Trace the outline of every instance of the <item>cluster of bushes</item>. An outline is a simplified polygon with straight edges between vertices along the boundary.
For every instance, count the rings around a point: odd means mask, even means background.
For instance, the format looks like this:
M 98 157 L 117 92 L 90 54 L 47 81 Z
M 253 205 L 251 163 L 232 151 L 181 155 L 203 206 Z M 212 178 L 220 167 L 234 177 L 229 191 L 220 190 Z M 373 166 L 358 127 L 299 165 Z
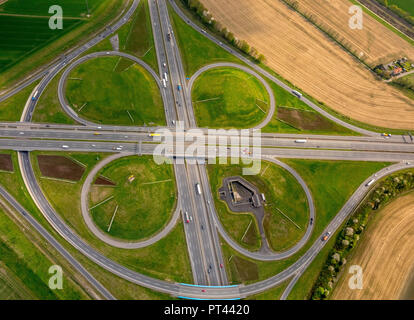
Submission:
M 252 57 L 255 61 L 260 63 L 265 62 L 265 57 L 262 53 L 261 55 L 256 48 L 252 47 L 244 40 L 237 39 L 233 33 L 231 32 L 218 21 L 214 19 L 212 15 L 199 0 L 181 0 L 182 3 L 188 7 L 205 26 L 228 41 L 232 45 L 237 48 L 244 53 Z
M 409 90 L 413 91 L 414 93 L 414 81 L 413 81 L 408 78 L 404 77 L 397 79 L 392 82 L 396 84 L 398 84 L 397 85 Z
M 391 71 L 389 70 L 384 69 L 382 65 L 377 65 L 373 70 L 378 76 L 382 78 L 387 80 L 391 79 Z
M 411 16 L 410 13 L 407 12 L 396 5 L 392 4 L 390 5 L 388 1 L 389 0 L 375 0 L 386 7 L 405 20 L 409 23 L 414 26 L 414 16 Z
M 336 282 L 338 281 L 340 272 L 346 264 L 348 255 L 357 244 L 361 235 L 365 229 L 370 217 L 374 213 L 388 202 L 397 196 L 410 190 L 414 190 L 414 175 L 413 171 L 406 171 L 394 174 L 381 181 L 370 193 L 347 222 L 337 237 L 333 248 L 330 252 L 326 261 L 311 291 L 311 298 L 315 300 L 319 300 L 328 298 Z

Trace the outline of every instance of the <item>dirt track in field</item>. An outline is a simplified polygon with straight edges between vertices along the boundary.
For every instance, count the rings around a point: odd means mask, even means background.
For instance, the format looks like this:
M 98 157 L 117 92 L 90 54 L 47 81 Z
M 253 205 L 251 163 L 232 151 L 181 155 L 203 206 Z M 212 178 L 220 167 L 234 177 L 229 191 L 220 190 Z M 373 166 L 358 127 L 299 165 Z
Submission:
M 278 0 L 230 0 L 226 1 L 216 0 L 202 0 L 204 4 L 218 21 L 220 21 L 238 37 L 244 39 L 266 56 L 268 65 L 282 76 L 318 100 L 323 102 L 331 108 L 348 117 L 373 125 L 392 128 L 409 129 L 414 129 L 414 102 L 392 87 L 376 79 L 361 63 L 357 61 L 297 13 Z M 399 41 L 389 34 L 388 30 L 376 21 L 369 22 L 369 16 L 364 15 L 366 24 L 376 30 L 365 36 L 367 40 L 361 38 L 359 46 L 363 46 L 365 41 L 370 41 L 376 37 L 385 36 L 397 42 Z M 372 56 L 381 57 L 379 50 L 371 45 L 365 48 Z M 392 48 L 384 51 L 383 56 L 388 55 Z M 409 51 L 407 55 L 414 57 L 413 50 Z M 342 15 L 337 13 L 334 18 Z M 396 55 L 401 50 L 396 49 Z
M 404 290 L 404 285 L 410 277 L 410 273 L 414 265 L 414 192 L 411 193 L 395 200 L 378 213 L 379 216 L 375 217 L 355 253 L 354 257 L 347 263 L 348 267 L 355 264 L 360 265 L 363 269 L 363 290 L 351 290 L 348 286 L 349 275 L 345 273 L 333 292 L 332 299 L 356 300 L 361 299 L 375 300 L 382 299 L 399 299 Z

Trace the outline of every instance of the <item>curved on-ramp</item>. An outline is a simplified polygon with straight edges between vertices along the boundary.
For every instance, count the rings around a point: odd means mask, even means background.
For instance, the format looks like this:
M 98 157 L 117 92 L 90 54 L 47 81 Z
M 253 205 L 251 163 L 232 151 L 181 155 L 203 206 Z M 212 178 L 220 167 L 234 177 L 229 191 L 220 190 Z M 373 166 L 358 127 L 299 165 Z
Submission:
M 125 249 L 136 249 L 145 247 L 153 244 L 169 234 L 176 224 L 180 216 L 180 207 L 178 201 L 175 211 L 167 225 L 158 233 L 145 240 L 137 241 L 124 241 L 116 239 L 106 234 L 99 229 L 93 221 L 89 213 L 88 196 L 91 184 L 94 178 L 100 170 L 113 161 L 120 158 L 134 155 L 134 153 L 117 153 L 106 158 L 99 162 L 89 173 L 82 187 L 81 194 L 81 210 L 84 221 L 91 232 L 102 241 L 114 247 Z
M 315 208 L 313 198 L 309 189 L 302 177 L 292 168 L 285 163 L 271 157 L 267 157 L 261 160 L 268 161 L 278 165 L 290 173 L 297 181 L 300 184 L 306 195 L 309 209 L 309 218 L 314 221 L 311 225 L 309 222 L 305 233 L 299 241 L 292 247 L 285 251 L 276 253 L 277 252 L 268 252 L 264 253 L 259 251 L 255 252 L 250 251 L 242 247 L 231 238 L 221 223 L 217 212 L 215 206 L 212 206 L 213 220 L 221 235 L 232 248 L 242 254 L 252 259 L 263 261 L 271 261 L 284 259 L 290 257 L 301 249 L 307 242 L 311 236 L 315 220 Z
M 253 129 L 260 129 L 266 126 L 272 119 L 275 112 L 275 97 L 273 91 L 267 81 L 257 73 L 251 69 L 239 64 L 227 62 L 223 62 L 219 63 L 215 63 L 204 66 L 195 72 L 189 81 L 187 88 L 189 97 L 191 97 L 192 89 L 194 83 L 197 78 L 203 73 L 211 69 L 218 68 L 226 67 L 238 69 L 247 73 L 255 77 L 262 83 L 266 90 L 269 96 L 270 102 L 270 106 L 265 118 L 260 124 L 256 125 Z M 189 99 L 188 103 L 189 103 L 191 109 L 193 109 L 192 100 L 193 99 Z

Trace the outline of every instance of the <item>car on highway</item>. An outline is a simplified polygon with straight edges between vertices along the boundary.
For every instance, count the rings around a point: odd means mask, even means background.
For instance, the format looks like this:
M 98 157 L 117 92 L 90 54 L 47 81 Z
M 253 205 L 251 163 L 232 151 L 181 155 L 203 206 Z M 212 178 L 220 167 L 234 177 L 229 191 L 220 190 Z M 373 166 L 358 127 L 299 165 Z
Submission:
M 187 210 L 185 213 L 185 219 L 186 223 L 190 223 L 190 221 L 189 216 Z
M 326 241 L 329 237 L 331 234 L 331 232 L 327 232 L 322 238 L 322 241 Z

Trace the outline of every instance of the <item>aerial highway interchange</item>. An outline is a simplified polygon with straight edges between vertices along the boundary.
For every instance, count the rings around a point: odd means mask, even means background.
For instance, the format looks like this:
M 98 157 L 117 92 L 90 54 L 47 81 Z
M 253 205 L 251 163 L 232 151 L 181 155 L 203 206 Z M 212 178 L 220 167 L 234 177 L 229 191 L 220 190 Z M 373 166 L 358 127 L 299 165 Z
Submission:
M 391 162 L 395 163 L 370 176 L 358 187 L 317 239 L 298 260 L 279 273 L 267 279 L 250 284 L 230 285 L 226 271 L 220 239 L 224 239 L 233 249 L 247 257 L 262 261 L 280 260 L 291 256 L 302 248 L 308 241 L 313 231 L 313 225 L 309 223 L 302 239 L 289 249 L 279 253 L 252 252 L 242 247 L 231 238 L 221 223 L 215 207 L 205 162 L 210 158 L 208 154 L 199 154 L 200 159 L 194 163 L 182 164 L 179 159 L 193 156 L 175 150 L 175 143 L 167 144 L 174 169 L 178 193 L 177 206 L 168 225 L 153 237 L 144 241 L 130 242 L 117 241 L 108 237 L 96 227 L 88 214 L 87 199 L 90 183 L 97 172 L 107 164 L 116 159 L 129 156 L 153 155 L 160 142 L 153 134 L 170 128 L 178 143 L 182 139 L 186 147 L 209 132 L 206 128 L 198 128 L 192 104 L 191 91 L 194 82 L 201 73 L 219 67 L 236 67 L 260 79 L 268 87 L 265 77 L 290 93 L 293 89 L 193 22 L 186 16 L 173 0 L 148 0 L 157 60 L 159 68 L 158 73 L 140 59 L 129 54 L 117 51 L 95 52 L 79 57 L 102 40 L 115 34 L 131 17 L 142 0 L 135 0 L 118 20 L 81 46 L 73 49 L 47 68 L 0 97 L 1 102 L 40 79 L 40 83 L 35 87 L 36 99 L 29 97 L 19 122 L 0 122 L 0 149 L 18 151 L 19 167 L 26 187 L 37 206 L 54 229 L 77 250 L 89 259 L 108 271 L 135 284 L 178 297 L 192 299 L 241 299 L 264 291 L 290 280 L 281 298 L 286 298 L 301 275 L 326 244 L 321 238 L 325 233 L 334 234 L 346 220 L 370 190 L 366 183 L 372 180 L 378 180 L 400 170 L 414 167 L 414 142 L 411 135 L 393 135 L 387 139 L 379 133 L 347 123 L 321 108 L 305 97 L 300 97 L 304 103 L 330 120 L 359 134 L 354 136 L 302 134 L 262 133 L 260 159 L 272 162 L 282 167 L 293 175 L 306 193 L 309 207 L 309 219 L 316 219 L 312 195 L 306 183 L 295 170 L 277 159 L 286 158 Z M 184 223 L 184 229 L 194 282 L 187 284 L 160 280 L 136 272 L 110 259 L 87 243 L 63 220 L 46 198 L 35 176 L 29 153 L 33 151 L 69 151 L 114 153 L 103 161 L 90 173 L 82 190 L 82 213 L 86 223 L 94 234 L 101 240 L 115 247 L 124 248 L 141 248 L 156 242 L 168 234 L 180 218 Z M 144 67 L 154 78 L 160 91 L 164 107 L 167 127 L 121 126 L 100 124 L 84 119 L 71 108 L 65 97 L 65 81 L 72 69 L 88 60 L 106 56 L 120 56 L 128 58 Z M 187 80 L 180 51 L 167 8 L 168 2 L 175 12 L 193 29 L 245 63 L 247 67 L 225 62 L 207 65 L 195 73 L 191 79 Z M 71 125 L 32 122 L 37 103 L 48 85 L 63 70 L 57 91 L 62 110 L 79 124 Z M 55 248 L 107 299 L 115 299 L 109 288 L 105 288 L 32 217 L 4 188 L 0 187 L 0 194 L 17 211 Z M 270 108 L 263 122 L 248 131 L 250 142 L 255 131 L 264 127 L 271 119 L 275 111 L 275 104 L 272 90 L 268 88 L 270 94 Z M 219 134 L 212 135 L 216 143 L 200 143 L 217 151 L 216 156 L 229 157 L 228 148 L 220 148 L 219 138 L 224 138 Z M 185 132 L 175 134 L 175 125 L 178 121 L 183 124 Z M 184 212 L 191 212 L 192 222 L 186 224 Z M 167 71 L 169 79 L 165 87 L 162 80 Z M 253 160 L 256 156 L 247 153 L 241 156 Z M 202 191 L 198 194 L 193 186 L 199 185 Z M 298 143 L 300 139 L 307 142 Z

